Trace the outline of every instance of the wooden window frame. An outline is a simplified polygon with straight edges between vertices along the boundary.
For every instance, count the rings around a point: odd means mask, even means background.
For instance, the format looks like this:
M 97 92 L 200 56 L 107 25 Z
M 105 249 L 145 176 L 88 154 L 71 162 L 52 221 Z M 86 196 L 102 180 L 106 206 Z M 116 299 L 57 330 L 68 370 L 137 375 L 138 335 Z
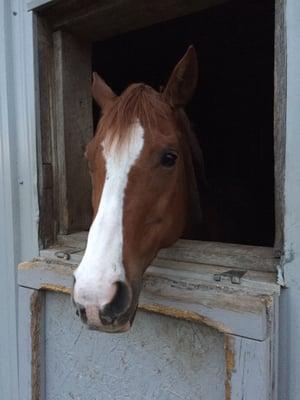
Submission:
M 226 371 L 225 384 L 226 399 L 254 398 L 258 390 L 262 399 L 277 399 L 278 304 L 280 289 L 276 281 L 276 269 L 280 264 L 283 239 L 283 193 L 285 134 L 286 84 L 285 0 L 275 0 L 275 40 L 274 97 L 275 211 L 276 234 L 274 248 L 208 242 L 198 242 L 179 240 L 172 248 L 162 250 L 146 272 L 138 308 L 145 312 L 154 312 L 207 325 L 224 334 Z M 72 273 L 80 261 L 86 239 L 86 232 L 71 233 L 79 229 L 87 229 L 88 211 L 75 221 L 71 218 L 81 206 L 71 194 L 68 182 L 78 175 L 67 152 L 71 134 L 80 139 L 72 143 L 72 151 L 80 168 L 84 168 L 85 162 L 81 156 L 84 145 L 92 136 L 92 112 L 89 80 L 83 77 L 75 95 L 71 96 L 67 88 L 79 82 L 74 74 L 67 74 L 75 62 L 82 67 L 83 75 L 90 71 L 89 58 L 91 39 L 76 41 L 76 29 L 93 16 L 98 20 L 104 18 L 106 25 L 99 28 L 105 32 L 109 23 L 109 12 L 112 2 L 100 2 L 89 0 L 89 7 L 81 5 L 86 2 L 70 0 L 58 1 L 34 0 L 28 6 L 37 10 L 35 21 L 35 34 L 37 53 L 37 82 L 39 102 L 38 118 L 40 127 L 37 140 L 38 146 L 41 251 L 39 257 L 19 266 L 18 275 L 19 295 L 19 325 L 20 371 L 19 388 L 25 400 L 44 398 L 45 384 L 44 331 L 44 304 L 46 291 L 70 294 L 73 281 Z M 181 4 L 184 11 L 182 15 L 225 1 L 221 0 L 188 1 L 184 0 L 167 0 L 164 5 L 178 11 L 176 4 Z M 248 270 L 239 284 L 232 283 L 230 276 L 222 275 L 229 270 Z M 138 9 L 131 16 L 131 30 L 140 28 L 138 15 L 146 4 L 146 0 L 142 0 Z M 91 201 L 86 176 L 80 174 L 87 204 Z M 79 126 L 75 125 L 71 115 L 77 116 L 80 111 L 82 119 Z M 148 23 L 154 23 L 155 13 L 150 13 L 145 17 Z M 161 10 L 160 21 L 180 15 L 167 15 Z M 114 29 L 126 30 L 125 26 L 119 27 L 114 23 Z M 222 280 L 215 280 L 216 275 L 221 275 Z M 127 7 L 129 2 L 124 1 L 122 6 Z M 59 145 L 62 153 L 56 152 Z
M 157 9 L 144 12 L 145 6 L 143 0 L 133 11 L 132 2 L 122 2 L 118 9 L 118 19 L 113 12 L 114 2 L 107 5 L 91 0 L 87 8 L 81 1 L 53 1 L 38 8 L 37 23 L 39 91 L 40 95 L 39 179 L 40 211 L 40 239 L 42 248 L 46 248 L 57 240 L 57 234 L 65 234 L 88 229 L 91 212 L 89 207 L 91 195 L 87 166 L 83 156 L 85 146 L 93 136 L 92 117 L 92 102 L 90 94 L 91 44 L 93 40 L 105 39 L 115 34 L 133 30 L 176 17 L 189 14 L 227 0 L 210 0 L 183 2 L 179 0 L 169 0 L 163 7 L 157 2 Z M 274 247 L 245 246 L 238 244 L 233 244 L 187 241 L 180 240 L 173 248 L 162 251 L 167 260 L 188 261 L 207 264 L 233 268 L 259 270 L 275 272 L 280 262 L 283 239 L 283 187 L 284 165 L 286 80 L 285 75 L 285 51 L 284 0 L 275 0 L 274 92 L 274 141 L 275 209 L 275 238 Z M 80 196 L 75 195 L 74 184 Z M 103 20 L 105 24 L 98 24 Z

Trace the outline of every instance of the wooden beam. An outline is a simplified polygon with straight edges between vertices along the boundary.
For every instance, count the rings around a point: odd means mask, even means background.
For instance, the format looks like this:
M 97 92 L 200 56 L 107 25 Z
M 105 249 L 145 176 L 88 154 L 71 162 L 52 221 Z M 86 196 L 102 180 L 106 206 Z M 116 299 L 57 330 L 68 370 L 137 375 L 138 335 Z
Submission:
M 83 2 L 79 0 L 65 0 L 67 1 L 54 2 L 42 8 L 39 13 L 47 18 L 52 27 L 53 31 L 60 30 L 66 30 L 72 33 L 90 40 L 101 40 L 130 31 L 140 29 L 161 22 L 191 14 L 223 3 L 229 0 L 170 0 L 151 2 L 144 0 L 135 1 L 133 0 L 114 1 L 106 0 L 100 2 L 96 0 L 87 0 Z
M 256 288 L 256 284 L 235 285 L 225 281 L 220 283 L 214 282 L 213 277 L 215 270 L 205 274 L 189 271 L 180 271 L 170 268 L 151 267 L 146 272 L 143 282 L 143 287 L 139 301 L 139 307 L 144 310 L 202 323 L 214 328 L 224 333 L 229 333 L 258 340 L 265 340 L 270 334 L 270 315 L 269 311 L 272 306 L 274 299 L 279 293 L 279 286 L 267 281 Z M 48 290 L 66 293 L 70 293 L 73 283 L 73 272 L 78 265 L 52 258 L 20 264 L 18 274 L 18 285 L 40 290 Z
M 53 98 L 53 82 L 54 74 L 52 34 L 46 22 L 43 18 L 37 18 L 37 35 L 38 82 L 38 94 L 39 104 L 38 123 L 39 127 L 37 135 L 38 180 L 39 202 L 40 213 L 39 214 L 39 241 L 42 248 L 47 247 L 55 241 L 57 226 L 57 211 L 55 207 L 54 196 L 53 175 L 55 164 L 55 155 L 53 151 L 54 131 Z
M 44 350 L 44 322 L 43 313 L 43 293 L 36 290 L 20 287 L 19 288 L 19 328 L 19 350 L 19 392 L 22 396 L 22 400 L 41 400 L 45 399 L 44 394 L 45 389 L 44 384 L 45 380 Z
M 283 247 L 284 215 L 284 186 L 285 166 L 286 122 L 287 88 L 287 75 L 286 32 L 285 12 L 286 4 L 286 0 L 275 0 L 275 21 L 274 76 L 274 154 L 275 158 L 274 163 L 275 195 L 275 222 L 276 226 L 274 247 L 278 254 L 282 254 Z
M 73 231 L 88 229 L 91 222 L 91 187 L 87 164 L 84 155 L 86 145 L 93 136 L 92 99 L 90 91 L 91 79 L 91 50 L 89 44 L 79 40 L 65 32 L 57 31 L 54 35 L 55 92 L 56 138 L 57 169 L 55 179 L 58 196 L 59 222 L 59 233 L 69 233 Z
M 263 341 L 258 341 L 231 335 L 225 335 L 225 354 L 226 366 L 225 397 L 226 400 L 276 400 L 277 397 L 272 386 L 272 372 L 270 363 L 272 347 L 271 337 Z
M 155 265 L 165 265 L 173 261 L 180 263 L 191 264 L 191 268 L 197 269 L 196 265 L 220 267 L 225 267 L 229 269 L 236 269 L 266 272 L 275 272 L 278 264 L 280 260 L 275 257 L 273 248 L 214 242 L 208 242 L 187 240 L 179 239 L 172 247 L 161 250 L 153 263 Z M 71 251 L 75 250 L 76 252 L 72 254 L 72 260 L 78 263 L 81 258 L 86 245 L 87 237 L 87 232 L 78 232 L 71 235 L 59 235 L 55 247 L 58 250 L 62 251 L 70 249 Z M 53 249 L 42 251 L 42 255 L 50 257 L 53 256 Z M 80 248 L 82 251 L 77 252 Z

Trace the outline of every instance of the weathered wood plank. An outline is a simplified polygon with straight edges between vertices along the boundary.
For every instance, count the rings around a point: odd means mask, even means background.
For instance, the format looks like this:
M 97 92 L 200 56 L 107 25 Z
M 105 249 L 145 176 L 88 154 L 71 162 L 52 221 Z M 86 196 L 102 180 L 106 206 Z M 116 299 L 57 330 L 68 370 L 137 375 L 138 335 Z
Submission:
M 278 294 L 278 286 L 269 284 L 265 285 L 266 290 L 259 293 L 257 290 L 227 283 L 218 284 L 213 281 L 213 271 L 205 281 L 201 275 L 188 271 L 180 273 L 174 270 L 151 267 L 144 276 L 143 287 L 140 299 L 140 307 L 145 310 L 157 312 L 175 317 L 188 319 L 204 323 L 217 329 L 222 332 L 263 340 L 269 335 L 270 323 L 268 319 L 268 310 L 274 296 Z M 76 267 L 68 262 L 48 260 L 30 262 L 19 265 L 18 278 L 19 285 L 32 288 L 58 291 L 66 293 L 70 293 L 73 282 L 73 272 Z
M 166 0 L 163 2 L 149 2 L 145 0 L 135 1 L 130 0 L 116 1 L 112 1 L 108 0 L 100 2 L 96 0 L 87 0 L 83 2 L 79 0 L 70 0 L 56 3 L 51 3 L 40 11 L 42 15 L 47 17 L 54 31 L 63 29 L 91 40 L 102 40 L 120 34 L 145 27 L 157 23 L 186 15 L 206 9 L 228 1 L 229 0 Z
M 19 329 L 19 391 L 22 395 L 22 400 L 44 400 L 44 375 L 43 356 L 44 340 L 43 317 L 42 311 L 43 305 L 43 294 L 35 290 L 19 287 L 19 325 L 22 329 Z
M 272 378 L 272 372 L 270 367 L 271 351 L 271 338 L 261 341 L 256 341 L 230 335 L 225 335 L 225 352 L 227 376 L 225 383 L 225 400 L 275 400 L 277 397 L 273 397 Z
M 243 276 L 239 285 L 233 285 L 229 277 L 222 277 L 221 282 L 214 281 L 214 274 L 221 274 L 228 270 L 228 268 L 203 264 L 190 263 L 171 260 L 155 259 L 146 271 L 156 276 L 162 276 L 166 273 L 174 272 L 179 277 L 185 280 L 188 275 L 190 279 L 200 279 L 203 284 L 226 288 L 232 291 L 237 290 L 241 288 L 246 291 L 250 291 L 257 294 L 266 293 L 272 294 L 276 292 L 279 293 L 279 286 L 276 282 L 276 273 L 249 271 Z M 50 263 L 59 263 L 61 260 L 72 268 L 76 268 L 79 264 L 83 255 L 83 251 L 77 252 L 77 249 L 73 247 L 65 247 L 61 248 L 54 248 L 41 251 L 41 256 L 38 260 Z
M 274 165 L 275 193 L 275 221 L 276 225 L 275 238 L 275 242 L 274 246 L 279 255 L 281 253 L 283 246 L 284 200 L 284 187 L 285 165 L 286 110 L 287 92 L 287 80 L 286 27 L 285 16 L 286 0 L 275 0 L 275 22 L 274 75 L 274 156 L 275 154 Z
M 274 256 L 273 248 L 235 244 L 211 242 L 192 241 L 188 240 L 180 240 L 170 248 L 161 250 L 158 255 L 158 258 L 162 258 L 170 260 L 175 260 L 220 266 L 224 266 L 230 268 L 247 269 L 261 271 L 275 271 L 278 261 Z
M 38 88 L 39 110 L 39 119 L 38 123 L 39 127 L 37 138 L 38 158 L 38 182 L 40 210 L 39 229 L 39 235 L 41 247 L 47 247 L 54 242 L 56 235 L 56 211 L 54 199 L 53 174 L 53 169 L 55 166 L 55 155 L 53 152 L 54 131 L 53 100 L 53 49 L 52 34 L 49 29 L 46 21 L 42 18 L 37 18 L 37 47 L 38 69 Z
M 172 247 L 161 250 L 153 264 L 166 265 L 166 263 L 175 261 L 181 263 L 188 263 L 200 265 L 215 266 L 237 269 L 270 272 L 276 271 L 279 260 L 275 257 L 273 248 L 222 243 L 185 240 L 180 239 Z M 87 232 L 78 232 L 71 235 L 59 235 L 55 246 L 56 250 L 70 249 L 74 251 L 80 249 L 84 250 L 87 238 Z M 80 261 L 83 252 L 75 253 L 72 257 L 74 261 Z M 42 253 L 47 256 L 51 256 L 52 249 L 49 249 Z M 191 268 L 197 268 L 196 266 Z
M 77 230 L 88 229 L 91 221 L 91 187 L 87 164 L 84 155 L 85 147 L 93 136 L 92 101 L 90 90 L 91 80 L 91 63 L 90 44 L 75 39 L 71 34 L 59 31 L 54 33 L 55 86 L 55 95 L 57 158 L 56 185 L 57 183 L 59 218 L 59 231 L 64 234 Z

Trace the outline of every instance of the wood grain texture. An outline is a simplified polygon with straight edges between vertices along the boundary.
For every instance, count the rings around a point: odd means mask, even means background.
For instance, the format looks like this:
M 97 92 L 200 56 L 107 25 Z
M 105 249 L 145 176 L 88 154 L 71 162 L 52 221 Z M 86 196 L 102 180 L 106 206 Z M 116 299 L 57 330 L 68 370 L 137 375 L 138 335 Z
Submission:
M 22 395 L 22 400 L 43 400 L 44 398 L 44 339 L 43 293 L 36 290 L 20 287 L 19 290 L 19 326 L 23 328 L 19 330 L 19 391 Z
M 43 344 L 42 342 L 43 338 L 41 333 L 42 331 L 42 293 L 35 291 L 30 298 L 30 325 L 31 347 L 31 376 L 32 400 L 40 400 L 43 396 L 42 390 L 43 386 L 43 380 L 41 374 L 42 370 L 42 366 L 41 353 Z
M 230 335 L 225 335 L 225 342 L 226 375 L 225 386 L 225 400 L 274 400 L 272 385 L 272 374 L 270 366 L 271 350 L 271 342 L 270 337 L 263 341 L 257 341 Z
M 153 273 L 162 274 L 167 270 L 174 270 L 178 276 L 186 277 L 186 270 L 192 277 L 194 272 L 204 282 L 211 284 L 213 273 L 220 273 L 233 268 L 247 269 L 247 273 L 243 277 L 241 281 L 241 285 L 235 286 L 237 289 L 241 287 L 259 293 L 263 292 L 266 293 L 267 287 L 266 285 L 270 285 L 270 293 L 278 292 L 279 287 L 276 283 L 276 272 L 270 272 L 264 267 L 264 262 L 268 262 L 273 250 L 269 248 L 259 247 L 245 246 L 207 242 L 196 242 L 185 240 L 180 240 L 172 247 L 161 251 L 156 259 L 154 259 L 148 270 Z M 60 260 L 75 267 L 80 263 L 85 249 L 88 232 L 78 232 L 70 235 L 58 235 L 57 242 L 53 247 L 40 251 L 41 260 L 46 260 L 53 264 Z M 224 277 L 222 280 L 222 285 L 232 285 L 229 278 Z M 63 256 L 65 251 L 69 259 L 59 258 Z M 219 245 L 222 249 L 222 253 L 218 253 Z M 180 252 L 182 247 L 184 247 L 184 251 Z M 236 256 L 239 261 L 234 261 Z M 228 257 L 224 257 L 227 252 Z M 261 265 L 255 264 L 255 261 Z M 177 249 L 173 252 L 173 248 Z M 210 249 L 206 252 L 206 248 Z M 215 261 L 217 257 L 218 262 Z
M 229 269 L 237 269 L 267 272 L 275 272 L 279 261 L 274 252 L 274 248 L 213 242 L 208 242 L 187 240 L 179 239 L 173 246 L 166 249 L 162 249 L 153 263 L 155 265 L 159 264 L 164 265 L 171 262 L 180 263 L 225 267 Z M 59 235 L 56 243 L 55 248 L 63 250 L 68 248 L 72 251 L 76 251 L 72 256 L 74 260 L 78 261 L 82 256 L 87 238 L 87 232 L 78 232 L 71 235 Z M 82 251 L 77 252 L 80 248 Z M 197 268 L 196 266 L 191 268 Z
M 37 41 L 38 77 L 39 123 L 38 121 L 39 128 L 37 136 L 38 180 L 39 202 L 40 209 L 39 228 L 39 238 L 41 247 L 46 247 L 53 243 L 56 237 L 57 213 L 54 200 L 55 194 L 55 189 L 53 186 L 53 174 L 56 163 L 54 149 L 55 148 L 54 137 L 53 88 L 54 70 L 53 59 L 53 46 L 52 35 L 49 29 L 46 21 L 42 18 L 37 18 Z
M 275 188 L 275 219 L 276 227 L 274 247 L 278 254 L 282 253 L 283 246 L 284 216 L 284 187 L 285 165 L 286 130 L 287 85 L 287 66 L 286 33 L 286 25 L 285 16 L 286 0 L 275 0 L 275 29 L 274 68 L 274 147 L 275 161 L 274 166 Z
M 263 341 L 257 341 L 225 334 L 225 349 L 226 371 L 225 388 L 226 400 L 250 400 L 254 399 L 261 400 L 278 400 L 278 348 L 279 298 L 275 295 L 267 308 L 267 313 L 270 323 L 270 336 Z
M 253 285 L 234 285 L 229 282 L 216 283 L 213 279 L 214 269 L 205 275 L 188 270 L 182 271 L 166 268 L 151 267 L 144 276 L 143 287 L 139 303 L 140 308 L 149 311 L 202 323 L 214 328 L 221 332 L 230 333 L 259 340 L 263 340 L 269 336 L 271 327 L 269 316 L 269 308 L 273 301 L 274 296 L 278 296 L 278 287 L 275 283 L 266 282 L 258 288 Z M 52 258 L 20 264 L 18 274 L 18 282 L 21 286 L 67 293 L 71 291 L 73 283 L 73 272 L 77 265 L 70 262 L 59 261 Z
M 78 230 L 88 229 L 91 222 L 91 187 L 87 164 L 84 155 L 86 145 L 93 136 L 92 109 L 92 100 L 90 91 L 91 79 L 91 62 L 90 45 L 77 39 L 65 32 L 57 31 L 54 35 L 55 93 L 56 140 L 57 168 L 55 177 L 58 197 L 59 223 L 59 230 L 62 234 Z
M 180 261 L 227 267 L 232 268 L 261 271 L 275 271 L 278 261 L 275 257 L 273 248 L 269 248 L 265 247 L 223 243 L 213 242 L 208 242 L 185 240 L 180 240 L 170 248 L 161 250 L 158 255 L 158 258 L 170 260 L 176 260 Z
M 62 2 L 54 2 L 45 7 L 40 10 L 41 15 L 46 16 L 53 30 L 66 30 L 79 36 L 87 38 L 90 40 L 103 40 L 113 36 L 152 25 L 153 24 L 193 13 L 223 3 L 228 0 L 166 0 L 163 2 L 154 2 L 125 0 L 105 1 L 88 0 L 84 2 L 77 0 L 70 0 Z

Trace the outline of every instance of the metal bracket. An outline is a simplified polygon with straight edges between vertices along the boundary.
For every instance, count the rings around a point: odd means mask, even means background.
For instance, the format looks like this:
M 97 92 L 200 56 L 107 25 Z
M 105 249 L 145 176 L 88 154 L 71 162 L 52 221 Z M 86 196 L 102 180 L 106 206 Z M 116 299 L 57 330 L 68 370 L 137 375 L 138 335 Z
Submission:
M 70 250 L 64 250 L 55 252 L 55 257 L 63 259 L 68 260 L 70 259 L 72 254 L 78 253 L 84 251 L 84 249 L 72 249 Z
M 233 270 L 228 270 L 222 273 L 218 273 L 214 274 L 213 279 L 218 282 L 222 281 L 222 277 L 229 277 L 231 281 L 232 284 L 239 284 L 241 283 L 241 279 L 247 271 L 243 270 L 239 270 L 231 269 Z

